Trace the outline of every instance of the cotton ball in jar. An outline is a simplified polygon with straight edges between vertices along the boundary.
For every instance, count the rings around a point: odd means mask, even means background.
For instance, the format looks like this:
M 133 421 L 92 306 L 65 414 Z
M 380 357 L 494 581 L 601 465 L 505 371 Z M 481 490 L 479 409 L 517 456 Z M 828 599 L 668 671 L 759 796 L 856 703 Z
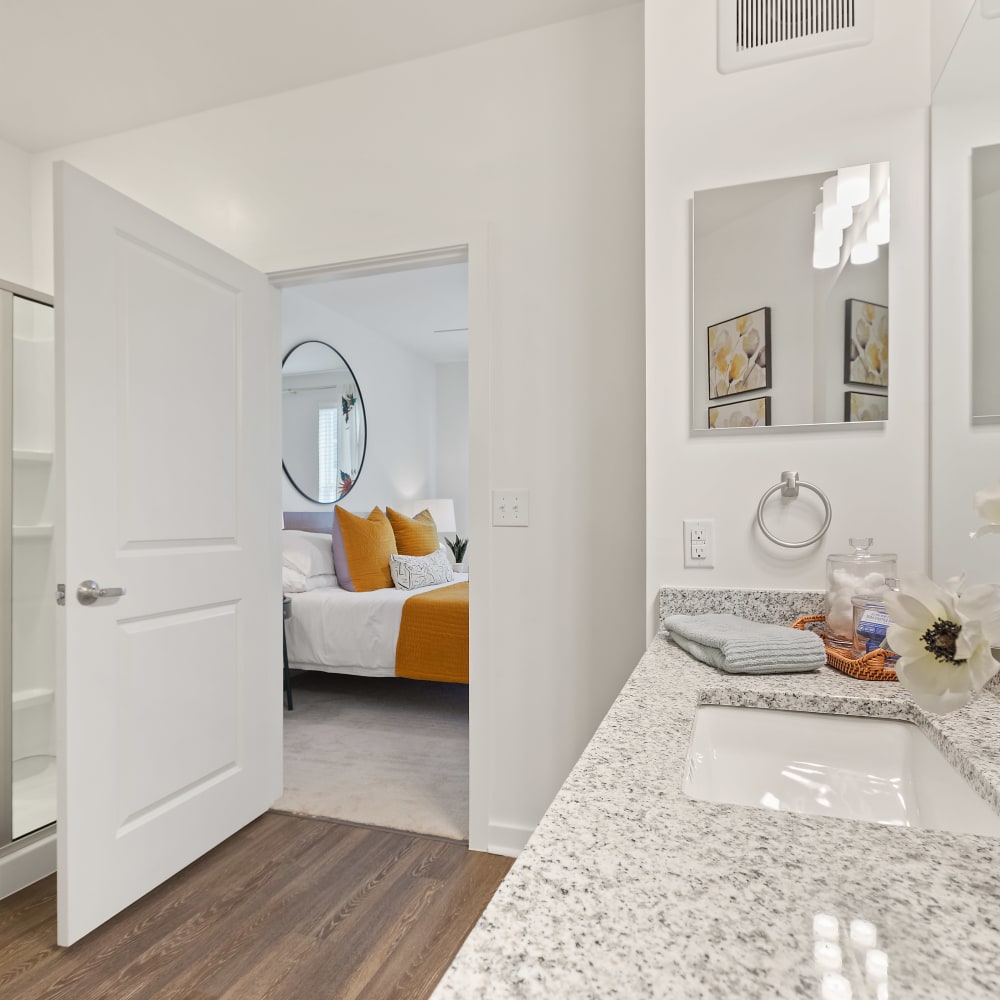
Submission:
M 845 588 L 839 588 L 833 595 L 827 615 L 827 625 L 828 631 L 835 635 L 842 636 L 849 636 L 853 627 L 853 607 L 851 602 L 852 592 Z

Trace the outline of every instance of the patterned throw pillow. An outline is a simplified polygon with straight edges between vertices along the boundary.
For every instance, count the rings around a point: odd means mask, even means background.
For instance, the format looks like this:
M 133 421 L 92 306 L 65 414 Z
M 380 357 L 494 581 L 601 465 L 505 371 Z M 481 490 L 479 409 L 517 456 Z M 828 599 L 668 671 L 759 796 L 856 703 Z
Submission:
M 439 549 L 440 544 L 437 527 L 431 514 L 425 509 L 412 518 L 387 507 L 386 513 L 394 533 L 398 554 L 410 556 L 421 556 L 429 554 Z
M 451 582 L 454 578 L 448 559 L 439 548 L 429 554 L 421 556 L 391 555 L 389 560 L 392 579 L 397 589 L 409 590 Z

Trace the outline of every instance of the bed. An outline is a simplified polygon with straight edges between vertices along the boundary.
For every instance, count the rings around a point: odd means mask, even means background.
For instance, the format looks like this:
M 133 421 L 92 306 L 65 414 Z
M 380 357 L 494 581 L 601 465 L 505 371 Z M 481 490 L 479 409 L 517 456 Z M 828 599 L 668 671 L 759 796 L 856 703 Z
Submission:
M 388 588 L 358 594 L 336 586 L 318 586 L 303 592 L 287 594 L 292 600 L 291 617 L 284 623 L 289 667 L 373 677 L 401 676 L 416 679 L 468 684 L 468 576 L 457 573 L 453 582 L 408 591 Z M 326 512 L 291 512 L 284 514 L 285 531 L 314 533 L 329 538 L 331 515 Z

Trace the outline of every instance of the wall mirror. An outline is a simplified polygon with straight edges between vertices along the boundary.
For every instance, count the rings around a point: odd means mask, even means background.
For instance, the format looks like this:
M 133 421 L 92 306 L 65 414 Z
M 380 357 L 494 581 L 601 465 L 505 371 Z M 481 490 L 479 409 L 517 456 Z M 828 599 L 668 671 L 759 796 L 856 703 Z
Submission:
M 288 479 L 301 495 L 316 503 L 334 503 L 346 497 L 357 481 L 363 465 L 366 447 L 366 416 L 362 396 L 353 372 L 339 352 L 323 341 L 308 341 L 295 346 L 285 356 L 282 367 L 282 464 Z
M 997 333 L 1000 328 L 1000 284 L 996 281 L 1000 269 L 1000 143 L 972 149 L 971 161 L 972 183 L 972 346 L 973 354 L 972 377 L 972 416 L 976 422 L 1000 423 L 1000 338 Z
M 951 52 L 933 91 L 931 114 L 931 443 L 930 461 L 931 573 L 939 581 L 964 572 L 967 583 L 996 582 L 1000 536 L 970 539 L 970 531 L 981 524 L 973 509 L 973 494 L 1000 480 L 1000 339 L 996 334 L 1000 308 L 995 269 L 1000 256 L 1000 51 L 1000 5 L 969 0 L 967 17 L 953 45 L 951 37 L 936 38 L 939 48 Z
M 890 228 L 889 163 L 881 162 L 832 169 L 826 172 L 695 192 L 693 200 L 692 387 L 692 429 L 716 433 L 727 429 L 887 420 L 889 399 L 888 255 Z

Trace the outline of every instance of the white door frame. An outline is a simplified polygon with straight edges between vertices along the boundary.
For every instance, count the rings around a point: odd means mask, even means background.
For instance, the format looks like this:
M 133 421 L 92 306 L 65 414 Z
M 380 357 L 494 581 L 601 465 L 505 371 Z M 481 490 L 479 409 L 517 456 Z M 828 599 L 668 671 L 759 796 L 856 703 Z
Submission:
M 469 329 L 468 385 L 469 419 L 469 534 L 476 539 L 476 573 L 470 577 L 469 750 L 469 850 L 489 851 L 490 751 L 491 746 L 489 621 L 491 588 L 490 435 L 491 421 L 490 230 L 485 225 L 446 227 L 441 232 L 410 235 L 407 239 L 370 237 L 361 245 L 339 246 L 311 257 L 332 262 L 268 271 L 268 277 L 277 288 L 292 287 L 334 275 L 346 278 L 456 262 L 466 257 L 468 263 Z

